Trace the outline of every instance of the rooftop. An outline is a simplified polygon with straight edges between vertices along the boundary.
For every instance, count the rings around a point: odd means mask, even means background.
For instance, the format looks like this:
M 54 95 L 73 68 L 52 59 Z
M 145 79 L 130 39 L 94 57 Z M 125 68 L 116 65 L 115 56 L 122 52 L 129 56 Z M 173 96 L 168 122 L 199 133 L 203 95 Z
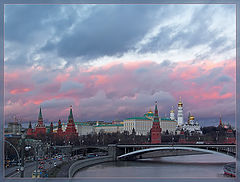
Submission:
M 95 125 L 95 127 L 107 127 L 120 126 L 125 126 L 122 124 L 102 124 L 100 125 Z
M 150 121 L 152 120 L 145 117 L 130 117 L 132 118 L 128 118 L 123 121 L 128 120 L 146 120 Z

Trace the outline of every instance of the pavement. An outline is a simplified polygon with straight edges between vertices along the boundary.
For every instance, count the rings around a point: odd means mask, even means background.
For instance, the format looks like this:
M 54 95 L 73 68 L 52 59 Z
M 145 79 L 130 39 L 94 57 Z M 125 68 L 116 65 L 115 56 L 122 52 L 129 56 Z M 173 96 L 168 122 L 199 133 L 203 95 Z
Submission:
M 52 178 L 57 177 L 64 178 L 68 177 L 68 172 L 71 165 L 78 160 L 82 160 L 78 158 L 70 158 L 66 157 L 62 160 L 60 160 L 56 158 L 46 160 L 42 160 L 44 161 L 44 164 L 39 164 L 39 162 L 38 161 L 38 166 L 43 166 L 43 170 L 44 169 L 47 171 L 48 175 L 49 178 L 54 177 Z M 32 174 L 36 168 L 36 161 L 31 162 L 25 163 L 24 176 L 24 178 L 32 178 Z M 15 167 L 12 167 L 5 169 L 5 177 L 10 178 L 20 178 L 21 173 L 20 172 L 15 170 L 20 167 L 16 166 L 13 166 Z M 54 162 L 56 162 L 56 166 L 54 166 Z M 84 159 L 86 158 L 81 158 Z
M 24 178 L 32 178 L 32 174 L 35 169 L 36 171 L 36 161 L 33 162 L 25 163 L 24 176 Z M 49 160 L 44 160 L 45 163 L 43 164 L 38 164 L 38 166 L 43 166 L 43 168 L 47 170 L 47 171 L 55 167 L 54 164 L 55 161 L 56 163 L 57 167 L 58 166 L 64 161 L 60 161 L 59 159 L 47 159 Z M 16 169 L 19 167 L 15 166 L 14 167 L 8 168 L 5 170 L 5 174 L 6 174 L 5 176 L 9 178 L 19 178 L 20 176 L 20 171 L 16 171 Z

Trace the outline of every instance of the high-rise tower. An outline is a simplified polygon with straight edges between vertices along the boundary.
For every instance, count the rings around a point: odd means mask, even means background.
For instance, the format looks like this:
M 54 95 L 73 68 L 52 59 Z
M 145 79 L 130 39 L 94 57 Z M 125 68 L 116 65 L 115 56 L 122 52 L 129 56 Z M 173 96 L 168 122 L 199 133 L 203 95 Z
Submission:
M 157 102 L 155 102 L 155 110 L 153 124 L 151 130 L 151 142 L 152 144 L 156 144 L 161 143 L 161 131 L 162 129 L 160 127 L 159 117 L 158 115 Z
M 184 124 L 183 117 L 183 104 L 181 100 L 181 96 L 178 104 L 178 124 L 179 126 L 183 124 Z

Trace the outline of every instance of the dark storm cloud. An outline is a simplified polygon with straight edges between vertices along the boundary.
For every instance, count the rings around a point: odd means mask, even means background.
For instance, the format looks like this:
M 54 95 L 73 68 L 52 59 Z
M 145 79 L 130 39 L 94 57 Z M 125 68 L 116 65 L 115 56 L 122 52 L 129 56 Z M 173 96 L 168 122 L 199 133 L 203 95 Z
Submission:
M 5 8 L 6 19 L 5 24 L 5 40 L 21 42 L 21 43 L 30 41 L 35 38 L 33 34 L 40 30 L 46 28 L 42 21 L 51 18 L 54 14 L 58 12 L 61 6 L 57 5 L 19 5 L 15 6 L 11 5 L 6 5 Z
M 157 6 L 126 5 L 121 5 L 119 6 L 103 6 L 96 9 L 89 18 L 78 24 L 71 34 L 67 35 L 61 40 L 57 46 L 59 55 L 63 57 L 84 57 L 87 59 L 106 55 L 110 56 L 115 55 L 120 55 L 130 49 L 134 49 L 135 44 L 142 39 L 145 34 L 153 27 L 156 22 L 155 15 L 157 11 L 162 9 Z

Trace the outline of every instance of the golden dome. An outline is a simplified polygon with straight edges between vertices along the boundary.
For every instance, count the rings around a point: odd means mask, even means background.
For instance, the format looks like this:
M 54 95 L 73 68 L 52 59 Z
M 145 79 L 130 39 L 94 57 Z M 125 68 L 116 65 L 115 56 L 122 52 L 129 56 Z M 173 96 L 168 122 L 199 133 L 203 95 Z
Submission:
M 148 113 L 153 113 L 150 107 L 150 111 L 149 109 Z
M 183 104 L 181 100 L 181 95 L 179 101 L 178 106 L 181 107 L 183 106 Z
M 181 106 L 182 108 L 183 104 L 181 101 L 180 102 L 179 100 L 178 106 L 180 107 Z
M 196 118 L 194 116 L 190 116 L 189 119 L 190 120 L 194 120 Z

